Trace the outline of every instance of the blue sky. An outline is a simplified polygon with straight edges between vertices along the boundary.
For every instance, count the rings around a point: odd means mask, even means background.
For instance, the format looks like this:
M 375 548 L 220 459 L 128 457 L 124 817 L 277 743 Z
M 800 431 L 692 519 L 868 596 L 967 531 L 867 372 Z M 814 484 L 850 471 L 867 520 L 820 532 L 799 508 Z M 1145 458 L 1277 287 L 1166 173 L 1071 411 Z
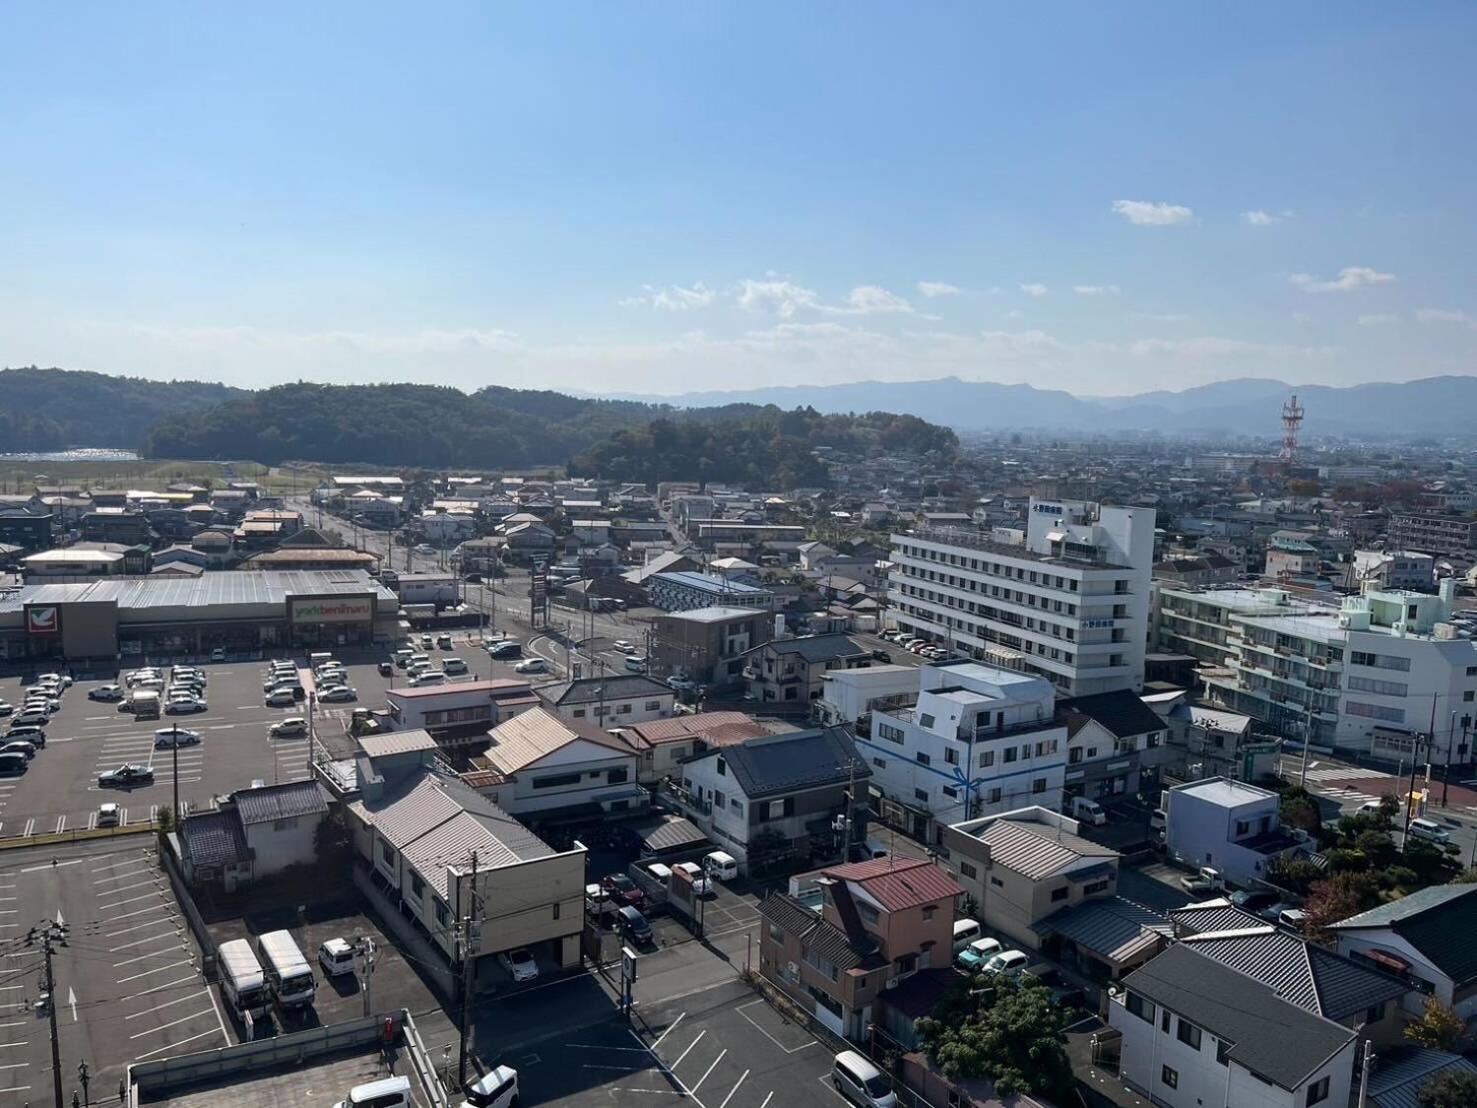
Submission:
M 1472 372 L 1477 326 L 1470 49 L 1477 23 L 1472 4 L 777 4 L 359 4 L 9 5 L 0 10 L 6 65 L 0 101 L 0 361 L 257 385 L 286 380 L 410 380 L 631 393 L 954 375 L 1108 395 L 1253 375 L 1334 384 Z

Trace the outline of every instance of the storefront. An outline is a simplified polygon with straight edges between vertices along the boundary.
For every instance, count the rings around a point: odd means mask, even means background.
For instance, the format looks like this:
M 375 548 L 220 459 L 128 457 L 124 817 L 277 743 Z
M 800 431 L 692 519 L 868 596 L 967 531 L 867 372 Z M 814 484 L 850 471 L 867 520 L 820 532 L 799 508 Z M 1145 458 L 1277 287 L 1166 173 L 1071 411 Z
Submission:
M 308 597 L 290 597 L 286 603 L 286 617 L 291 645 L 298 647 L 368 645 L 374 641 L 376 598 L 372 591 L 359 595 L 334 594 Z

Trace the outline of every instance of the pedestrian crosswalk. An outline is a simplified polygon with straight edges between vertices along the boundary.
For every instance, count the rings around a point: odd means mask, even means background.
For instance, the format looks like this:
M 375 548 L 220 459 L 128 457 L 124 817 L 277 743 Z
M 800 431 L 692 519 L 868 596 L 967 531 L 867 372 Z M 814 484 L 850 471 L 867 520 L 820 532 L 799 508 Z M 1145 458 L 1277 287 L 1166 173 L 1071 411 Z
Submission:
M 1341 805 L 1360 804 L 1381 799 L 1385 795 L 1393 795 L 1399 792 L 1398 784 L 1391 774 L 1366 768 L 1351 766 L 1314 767 L 1307 771 L 1306 778 L 1309 791 L 1337 800 Z M 1287 776 L 1296 782 L 1301 776 L 1296 767 L 1287 767 Z M 1364 791 L 1369 787 L 1380 788 L 1379 792 Z M 1382 784 L 1388 781 L 1391 787 L 1383 789 Z M 1358 782 L 1359 788 L 1348 782 Z

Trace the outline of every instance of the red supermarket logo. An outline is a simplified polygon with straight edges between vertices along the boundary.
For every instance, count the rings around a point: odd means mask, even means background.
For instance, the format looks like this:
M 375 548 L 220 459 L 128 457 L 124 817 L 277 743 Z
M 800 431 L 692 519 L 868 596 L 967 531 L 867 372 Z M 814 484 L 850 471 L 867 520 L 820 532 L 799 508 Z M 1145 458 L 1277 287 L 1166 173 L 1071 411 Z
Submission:
M 56 634 L 59 630 L 59 610 L 55 605 L 45 607 L 32 607 L 27 609 L 27 629 L 30 634 Z

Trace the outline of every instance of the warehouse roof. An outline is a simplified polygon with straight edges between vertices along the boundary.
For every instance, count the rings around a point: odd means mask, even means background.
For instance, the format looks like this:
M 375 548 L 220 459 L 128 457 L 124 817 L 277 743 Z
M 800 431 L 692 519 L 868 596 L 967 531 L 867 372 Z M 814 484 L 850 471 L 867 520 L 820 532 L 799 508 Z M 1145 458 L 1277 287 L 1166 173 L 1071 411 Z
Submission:
M 246 606 L 270 609 L 273 615 L 280 615 L 288 598 L 374 593 L 379 606 L 392 607 L 398 604 L 397 597 L 359 569 L 249 572 L 214 572 L 196 579 L 132 577 L 78 583 L 28 585 L 0 603 L 0 611 L 19 610 L 28 604 L 52 604 L 112 602 L 121 610 L 141 610 L 163 608 L 197 608 L 213 606 Z M 205 614 L 197 611 L 194 618 L 204 618 Z

